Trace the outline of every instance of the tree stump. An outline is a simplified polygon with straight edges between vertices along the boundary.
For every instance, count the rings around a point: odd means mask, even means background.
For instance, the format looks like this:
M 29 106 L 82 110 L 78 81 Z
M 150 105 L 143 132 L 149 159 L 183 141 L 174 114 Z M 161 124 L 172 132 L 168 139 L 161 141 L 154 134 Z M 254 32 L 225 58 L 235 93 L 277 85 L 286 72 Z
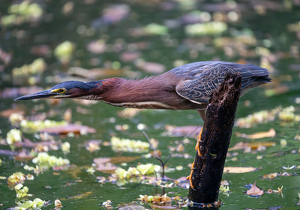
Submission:
M 192 169 L 191 182 L 194 187 L 190 187 L 189 192 L 189 200 L 198 204 L 211 204 L 218 200 L 219 190 L 223 172 L 227 152 L 230 142 L 238 102 L 240 94 L 242 77 L 237 73 L 233 74 L 228 72 L 225 76 L 224 80 L 212 94 L 207 108 L 206 117 L 203 128 L 200 143 L 199 141 L 200 157 L 197 152 Z

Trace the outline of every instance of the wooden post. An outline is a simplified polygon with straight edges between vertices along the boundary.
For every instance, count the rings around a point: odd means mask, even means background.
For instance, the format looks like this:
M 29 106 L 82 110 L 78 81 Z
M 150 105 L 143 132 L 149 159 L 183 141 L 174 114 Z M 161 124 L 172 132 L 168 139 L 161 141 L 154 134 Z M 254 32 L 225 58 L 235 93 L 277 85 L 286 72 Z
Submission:
M 227 73 L 224 80 L 214 92 L 213 92 L 207 108 L 206 117 L 204 124 L 200 142 L 199 143 L 200 157 L 197 151 L 194 163 L 194 167 L 192 168 L 191 181 L 192 185 L 189 190 L 189 200 L 198 204 L 211 204 L 218 200 L 219 190 L 223 172 L 225 160 L 232 132 L 238 102 L 241 88 L 241 76 L 237 73 Z

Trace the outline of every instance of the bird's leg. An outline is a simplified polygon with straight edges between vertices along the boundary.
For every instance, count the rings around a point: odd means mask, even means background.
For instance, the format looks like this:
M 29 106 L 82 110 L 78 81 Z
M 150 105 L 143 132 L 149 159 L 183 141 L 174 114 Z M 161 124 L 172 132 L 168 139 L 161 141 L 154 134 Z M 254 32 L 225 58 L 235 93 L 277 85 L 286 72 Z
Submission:
M 197 142 L 195 148 L 195 150 L 197 150 L 199 158 L 200 157 L 202 157 L 202 153 L 201 155 L 199 144 L 201 143 L 201 138 L 203 127 L 202 127 L 197 137 Z M 190 175 L 186 178 L 188 179 L 190 183 L 190 186 L 193 190 L 194 188 L 194 187 L 192 183 L 192 178 L 193 170 L 195 169 L 194 167 L 194 163 L 195 163 L 194 161 L 191 168 L 191 172 Z M 197 110 L 203 120 L 204 123 L 205 120 L 205 110 Z
M 202 119 L 203 121 L 204 122 L 206 118 L 206 110 L 197 110 L 197 111 Z
M 199 144 L 201 140 L 201 138 L 203 127 L 202 127 L 197 137 L 197 143 L 195 147 L 195 151 L 196 149 L 198 153 L 199 154 L 197 155 L 201 157 L 202 156 L 200 150 Z M 206 110 L 197 110 L 203 120 L 204 123 L 206 116 Z

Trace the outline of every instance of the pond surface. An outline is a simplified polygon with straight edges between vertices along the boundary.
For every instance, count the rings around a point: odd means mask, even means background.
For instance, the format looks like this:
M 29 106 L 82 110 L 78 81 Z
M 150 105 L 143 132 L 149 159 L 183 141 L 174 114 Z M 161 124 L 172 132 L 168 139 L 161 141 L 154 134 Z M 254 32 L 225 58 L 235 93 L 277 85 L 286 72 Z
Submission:
M 230 147 L 239 142 L 274 142 L 275 146 L 254 148 L 250 151 L 232 150 L 228 156 L 225 167 L 256 167 L 257 171 L 245 173 L 224 173 L 223 180 L 229 181 L 229 193 L 220 193 L 219 198 L 222 202 L 222 209 L 292 209 L 296 209 L 300 198 L 299 154 L 300 142 L 299 137 L 300 71 L 299 54 L 300 24 L 299 1 L 198 1 L 194 0 L 144 1 L 140 0 L 112 1 L 103 0 L 67 1 L 42 0 L 29 2 L 0 0 L 0 17 L 1 21 L 0 46 L 1 138 L 0 150 L 10 151 L 11 147 L 6 142 L 7 134 L 13 127 L 4 111 L 12 109 L 12 114 L 21 110 L 24 118 L 32 120 L 39 119 L 64 120 L 65 111 L 70 109 L 72 114 L 71 123 L 78 123 L 94 128 L 97 132 L 84 135 L 53 136 L 56 142 L 70 142 L 70 153 L 64 154 L 62 150 L 49 150 L 48 155 L 65 158 L 70 161 L 70 166 L 64 169 L 50 168 L 37 176 L 33 173 L 24 169 L 24 165 L 35 166 L 31 161 L 15 161 L 14 156 L 1 153 L 0 176 L 7 177 L 16 172 L 29 173 L 35 176 L 34 181 L 26 180 L 23 184 L 35 198 L 49 201 L 49 205 L 43 209 L 54 209 L 54 200 L 59 199 L 62 203 L 64 209 L 104 209 L 103 203 L 110 199 L 114 208 L 131 202 L 138 204 L 139 195 L 156 195 L 165 192 L 170 197 L 179 196 L 186 201 L 188 194 L 188 188 L 176 186 L 164 189 L 153 184 L 137 183 L 130 183 L 120 186 L 113 181 L 100 184 L 101 176 L 107 179 L 111 174 L 100 171 L 90 174 L 86 170 L 93 166 L 93 158 L 119 157 L 121 161 L 115 164 L 127 170 L 130 166 L 150 163 L 160 165 L 156 158 L 140 158 L 124 164 L 126 156 L 137 156 L 148 153 L 115 152 L 109 144 L 112 136 L 148 142 L 140 129 L 144 129 L 148 136 L 159 141 L 158 149 L 162 154 L 161 159 L 166 160 L 171 153 L 176 154 L 168 160 L 166 167 L 176 169 L 165 175 L 174 180 L 188 175 L 195 154 L 194 147 L 196 141 L 192 136 L 184 145 L 184 151 L 171 151 L 169 147 L 174 147 L 185 137 L 171 136 L 166 131 L 166 125 L 183 126 L 204 124 L 196 111 L 145 110 L 129 117 L 119 116 L 122 109 L 99 102 L 84 104 L 71 100 L 65 100 L 55 103 L 46 100 L 24 101 L 12 101 L 16 97 L 48 88 L 62 81 L 71 80 L 89 81 L 118 76 L 133 78 L 139 78 L 163 72 L 186 63 L 209 60 L 220 60 L 259 65 L 268 69 L 273 80 L 272 84 L 250 90 L 240 99 L 236 118 L 242 118 L 259 111 L 293 106 L 292 111 L 283 114 L 295 116 L 287 119 L 276 113 L 274 119 L 264 123 L 251 124 L 249 128 L 234 126 Z M 0 209 L 6 209 L 16 206 L 16 192 L 9 189 L 6 178 L 0 181 Z M 276 132 L 276 136 L 252 140 L 239 137 L 236 132 L 250 134 L 269 131 L 272 127 Z M 247 185 L 255 182 L 260 189 L 264 190 L 264 195 L 256 198 L 246 195 Z M 39 132 L 28 132 L 21 128 L 23 137 L 35 142 L 41 142 Z M 100 140 L 100 149 L 93 152 L 86 149 L 85 145 L 88 140 Z M 272 173 L 284 174 L 287 176 L 278 176 L 272 179 L 263 179 L 264 175 Z M 268 189 L 275 190 L 282 187 L 282 193 L 267 193 Z M 31 148 L 23 147 L 24 151 L 29 155 Z M 16 146 L 15 150 L 18 154 L 23 149 Z M 20 89 L 31 86 L 35 89 Z M 80 67 L 86 70 L 82 74 L 82 69 L 72 67 Z M 147 203 L 144 208 L 151 208 Z

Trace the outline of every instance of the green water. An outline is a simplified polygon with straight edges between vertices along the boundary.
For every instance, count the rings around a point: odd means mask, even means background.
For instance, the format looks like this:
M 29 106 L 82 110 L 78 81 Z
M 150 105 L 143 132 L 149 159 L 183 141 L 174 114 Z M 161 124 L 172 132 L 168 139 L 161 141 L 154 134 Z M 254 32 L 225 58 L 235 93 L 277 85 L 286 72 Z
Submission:
M 237 112 L 237 118 L 262 110 L 269 110 L 279 106 L 286 107 L 292 105 L 296 108 L 295 114 L 299 114 L 299 104 L 295 104 L 295 98 L 300 97 L 299 74 L 299 33 L 287 29 L 289 24 L 299 23 L 299 5 L 293 5 L 292 1 L 266 1 L 259 6 L 244 1 L 232 2 L 216 1 L 212 3 L 201 1 L 88 1 L 73 1 L 73 6 L 69 13 L 62 11 L 67 1 L 42 0 L 37 2 L 43 10 L 42 16 L 34 23 L 30 21 L 1 27 L 0 36 L 0 47 L 4 52 L 12 54 L 12 60 L 7 64 L 1 59 L 0 64 L 0 92 L 7 88 L 29 86 L 27 76 L 22 80 L 13 80 L 12 73 L 13 68 L 32 63 L 36 59 L 42 57 L 48 65 L 42 74 L 35 74 L 36 86 L 44 88 L 54 85 L 53 76 L 64 79 L 69 77 L 66 73 L 69 67 L 78 66 L 88 69 L 96 68 L 111 69 L 120 67 L 121 72 L 132 72 L 124 75 L 130 77 L 135 76 L 140 77 L 151 75 L 136 67 L 137 60 L 127 62 L 120 59 L 121 53 L 131 51 L 140 53 L 140 58 L 146 61 L 162 64 L 166 70 L 173 68 L 176 60 L 185 63 L 208 60 L 220 60 L 238 62 L 241 58 L 252 64 L 260 65 L 261 56 L 255 48 L 262 47 L 270 51 L 265 55 L 270 61 L 275 70 L 270 73 L 275 85 L 271 89 L 285 85 L 289 90 L 266 97 L 265 88 L 257 88 L 248 91 L 240 100 Z M 154 195 L 162 193 L 162 188 L 150 185 L 131 183 L 120 187 L 113 183 L 99 184 L 96 177 L 110 175 L 97 171 L 92 176 L 86 172 L 86 167 L 90 167 L 94 158 L 105 157 L 138 156 L 134 153 L 116 153 L 109 147 L 101 145 L 99 151 L 91 153 L 82 146 L 85 141 L 94 139 L 108 141 L 112 135 L 124 138 L 147 140 L 137 126 L 141 123 L 147 125 L 146 134 L 160 141 L 158 149 L 162 151 L 162 160 L 166 159 L 170 153 L 168 146 L 174 146 L 175 141 L 183 138 L 162 135 L 165 131 L 165 124 L 181 126 L 188 125 L 197 125 L 203 123 L 196 111 L 173 111 L 149 110 L 141 112 L 129 119 L 120 118 L 117 113 L 123 109 L 114 107 L 99 102 L 88 106 L 78 104 L 66 99 L 59 106 L 51 106 L 46 100 L 13 102 L 14 96 L 7 97 L 1 96 L 0 111 L 17 106 L 25 106 L 26 116 L 30 116 L 34 106 L 45 105 L 38 113 L 48 113 L 50 109 L 60 113 L 50 118 L 56 120 L 62 120 L 62 116 L 67 108 L 72 108 L 72 122 L 80 121 L 84 125 L 95 128 L 97 133 L 72 137 L 53 137 L 57 140 L 71 143 L 71 152 L 65 156 L 61 150 L 48 152 L 58 157 L 68 158 L 78 172 L 75 178 L 69 171 L 54 171 L 51 169 L 36 177 L 34 181 L 26 181 L 24 184 L 34 196 L 48 201 L 61 200 L 64 209 L 103 209 L 102 203 L 110 199 L 115 207 L 136 201 L 140 194 Z M 283 170 L 282 166 L 299 165 L 299 153 L 300 141 L 294 140 L 294 136 L 299 133 L 299 123 L 283 126 L 277 117 L 274 121 L 249 128 L 234 128 L 233 132 L 240 132 L 250 134 L 275 128 L 277 135 L 273 138 L 267 138 L 255 141 L 275 141 L 277 145 L 255 154 L 239 152 L 236 162 L 228 158 L 225 166 L 243 166 L 262 167 L 258 171 L 241 174 L 224 174 L 222 179 L 230 182 L 230 196 L 220 194 L 219 198 L 223 203 L 222 209 L 263 209 L 280 206 L 284 209 L 298 209 L 295 205 L 299 200 L 300 186 L 299 169 Z M 225 20 L 228 28 L 222 33 L 213 35 L 209 34 L 192 37 L 185 32 L 186 21 L 182 17 L 194 10 L 201 11 L 208 11 L 211 16 L 211 21 L 221 15 L 226 18 L 229 11 L 236 12 L 239 18 L 235 21 Z M 233 37 L 240 33 L 250 34 L 256 41 L 254 45 L 245 46 L 238 41 L 234 41 L 226 48 L 217 48 L 213 43 L 219 37 Z M 25 163 L 16 161 L 10 156 L 1 155 L 0 176 L 9 176 L 13 173 L 20 171 L 27 174 L 23 167 Z M 53 51 L 57 45 L 68 40 L 76 46 L 68 64 L 63 64 L 54 56 Z M 192 162 L 193 158 L 172 157 L 168 162 L 167 167 L 184 166 L 183 170 L 165 174 L 170 178 L 175 179 L 189 174 L 190 170 L 187 165 Z M 15 206 L 15 191 L 8 189 L 6 180 L 0 180 L 0 208 L 5 209 Z M 259 187 L 265 191 L 283 186 L 283 196 L 274 193 L 255 198 L 245 195 L 245 185 L 256 182 Z M 141 28 L 151 23 L 167 26 L 168 32 L 160 35 L 153 34 L 132 36 L 129 31 L 133 28 Z M 104 10 L 115 4 L 122 4 L 126 15 L 117 22 L 103 21 Z M 105 40 L 107 49 L 103 53 L 96 54 L 89 51 L 87 47 L 90 42 L 99 39 Z M 175 196 L 187 197 L 188 189 L 174 187 L 165 189 L 170 197 Z M 1 116 L 0 120 L 2 140 L 12 127 L 7 118 Z M 282 176 L 271 180 L 261 179 L 264 174 L 286 171 L 294 176 Z M 45 56 L 32 53 L 32 46 L 46 45 L 50 51 Z M 9 14 L 8 8 L 13 2 L 0 0 L 0 18 Z M 139 159 L 129 163 L 127 167 L 149 162 L 159 164 L 157 160 L 153 159 Z M 185 145 L 185 152 L 194 156 L 194 139 L 190 138 L 191 142 Z M 231 141 L 231 146 L 240 141 L 249 141 L 233 135 Z M 115 126 L 126 124 L 130 127 L 125 131 L 117 131 Z M 76 106 L 90 110 L 89 114 L 83 114 L 76 111 Z M 249 54 L 243 54 L 235 49 L 243 46 Z M 38 141 L 32 134 L 24 133 L 24 136 L 34 141 Z M 283 147 L 279 144 L 281 139 L 287 139 L 287 146 Z M 133 43 L 147 43 L 144 49 L 135 49 L 142 45 Z M 0 149 L 10 150 L 9 146 L 0 144 Z M 55 205 L 51 204 L 43 209 L 53 209 Z M 246 100 L 250 100 L 250 106 L 245 106 Z M 218 7 L 215 12 L 212 8 L 212 4 Z M 117 12 L 110 20 L 116 17 L 121 12 Z M 257 155 L 262 155 L 263 159 L 257 159 Z M 89 193 L 84 197 L 75 196 Z M 233 3 L 236 7 L 228 9 Z M 111 77 L 105 75 L 101 78 Z M 58 176 L 52 174 L 58 172 Z M 234 53 L 230 54 L 232 48 Z

